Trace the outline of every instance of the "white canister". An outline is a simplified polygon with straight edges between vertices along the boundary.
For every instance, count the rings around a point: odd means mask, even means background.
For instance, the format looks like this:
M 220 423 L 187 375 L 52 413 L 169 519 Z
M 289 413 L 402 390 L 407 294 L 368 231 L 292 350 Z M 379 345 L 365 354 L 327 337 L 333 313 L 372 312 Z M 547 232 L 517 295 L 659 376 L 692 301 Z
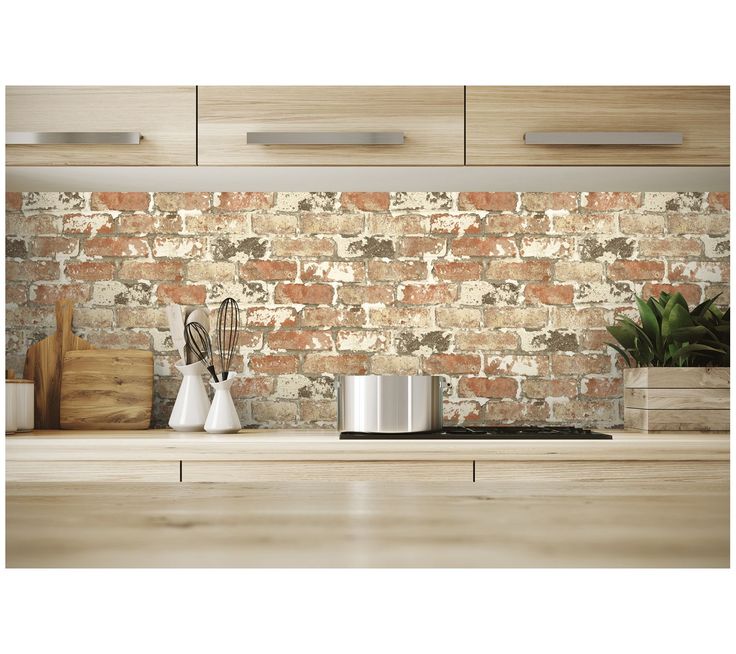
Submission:
M 178 431 L 201 431 L 204 427 L 210 407 L 210 403 L 202 377 L 207 371 L 201 361 L 186 365 L 183 359 L 176 363 L 177 370 L 182 374 L 182 382 L 168 423 L 171 428 Z
M 33 380 L 20 379 L 11 381 L 15 389 L 16 421 L 17 431 L 32 431 L 34 428 L 34 384 Z
M 12 434 L 16 432 L 17 428 L 16 401 L 16 384 L 6 381 L 5 390 L 5 414 L 6 434 Z
M 218 382 L 210 381 L 210 384 L 215 391 L 213 399 L 205 425 L 205 430 L 209 433 L 237 433 L 241 428 L 240 419 L 233 401 L 231 394 L 231 386 L 237 377 L 237 373 L 229 372 L 226 380 Z

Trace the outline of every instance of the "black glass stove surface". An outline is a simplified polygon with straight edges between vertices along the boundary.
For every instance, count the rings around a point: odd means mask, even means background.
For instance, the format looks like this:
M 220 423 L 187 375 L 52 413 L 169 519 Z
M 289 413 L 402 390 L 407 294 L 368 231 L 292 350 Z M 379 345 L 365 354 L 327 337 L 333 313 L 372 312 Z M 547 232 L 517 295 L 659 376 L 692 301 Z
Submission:
M 339 435 L 341 440 L 398 439 L 424 440 L 428 439 L 441 440 L 493 439 L 544 440 L 568 439 L 587 440 L 612 440 L 611 435 L 571 426 L 505 426 L 498 426 L 443 427 L 442 431 L 409 433 L 385 433 L 343 432 Z

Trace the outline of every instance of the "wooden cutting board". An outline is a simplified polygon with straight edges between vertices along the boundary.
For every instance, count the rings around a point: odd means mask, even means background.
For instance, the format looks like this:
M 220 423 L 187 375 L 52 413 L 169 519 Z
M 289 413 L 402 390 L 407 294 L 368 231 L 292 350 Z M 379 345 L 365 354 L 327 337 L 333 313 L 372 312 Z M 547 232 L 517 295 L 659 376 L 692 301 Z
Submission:
M 153 353 L 141 350 L 91 350 L 67 352 L 64 358 L 61 387 L 60 422 L 62 429 L 146 429 L 150 426 L 153 396 Z
M 72 333 L 72 322 L 74 307 L 72 300 L 61 300 L 56 303 L 56 314 L 57 332 L 31 346 L 27 353 L 23 378 L 34 380 L 34 405 L 35 427 L 39 429 L 60 429 L 60 391 L 62 364 L 66 353 L 70 351 L 89 350 L 93 347 L 86 341 Z

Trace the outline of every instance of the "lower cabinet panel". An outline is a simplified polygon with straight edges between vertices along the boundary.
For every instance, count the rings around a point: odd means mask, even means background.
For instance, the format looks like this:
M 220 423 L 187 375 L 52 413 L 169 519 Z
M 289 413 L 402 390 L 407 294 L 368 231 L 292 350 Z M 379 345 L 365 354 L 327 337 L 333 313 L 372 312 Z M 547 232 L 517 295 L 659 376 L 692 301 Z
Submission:
M 475 481 L 534 482 L 595 482 L 595 487 L 604 491 L 621 482 L 628 484 L 635 481 L 643 487 L 658 483 L 708 483 L 728 485 L 729 475 L 729 461 L 561 461 L 553 462 L 533 461 L 527 462 L 515 461 L 486 461 L 478 460 L 475 465 Z
M 19 482 L 82 482 L 86 481 L 105 482 L 179 482 L 179 461 L 6 461 L 6 481 Z
M 472 461 L 182 461 L 182 482 L 247 482 L 270 481 L 472 481 L 473 469 Z

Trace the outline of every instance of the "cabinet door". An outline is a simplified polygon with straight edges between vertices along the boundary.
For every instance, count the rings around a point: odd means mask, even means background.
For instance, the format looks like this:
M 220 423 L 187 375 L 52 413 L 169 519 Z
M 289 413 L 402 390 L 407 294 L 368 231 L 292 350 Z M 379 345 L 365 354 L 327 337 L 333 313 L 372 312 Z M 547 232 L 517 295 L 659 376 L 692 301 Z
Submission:
M 472 481 L 472 461 L 182 461 L 182 482 L 248 482 L 271 481 Z
M 206 87 L 199 87 L 199 165 L 251 165 L 255 166 L 290 165 L 463 165 L 464 107 L 463 87 Z
M 467 90 L 467 165 L 729 165 L 729 87 L 481 87 L 469 86 Z M 676 144 L 679 135 L 682 144 Z
M 179 482 L 180 466 L 178 461 L 98 461 L 92 460 L 34 461 L 6 461 L 6 481 L 13 482 Z
M 196 93 L 194 87 L 104 87 L 84 86 L 54 87 L 17 86 L 6 88 L 6 164 L 13 166 L 58 166 L 73 165 L 96 166 L 172 166 L 196 164 Z

